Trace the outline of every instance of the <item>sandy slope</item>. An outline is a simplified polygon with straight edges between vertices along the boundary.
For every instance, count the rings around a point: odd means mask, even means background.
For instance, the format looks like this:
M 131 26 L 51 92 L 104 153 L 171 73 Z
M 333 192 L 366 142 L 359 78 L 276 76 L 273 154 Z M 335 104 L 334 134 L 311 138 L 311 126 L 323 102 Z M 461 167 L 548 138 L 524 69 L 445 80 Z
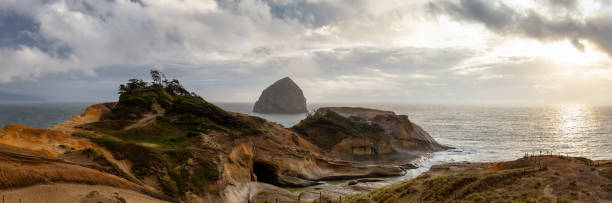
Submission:
M 94 190 L 103 190 L 98 188 L 114 188 L 114 190 L 128 192 L 145 196 L 149 199 L 154 199 L 153 197 L 167 198 L 165 197 L 119 177 L 92 169 L 61 159 L 45 155 L 43 152 L 36 151 L 0 144 L 0 194 L 5 195 L 5 202 L 16 202 L 20 199 L 24 202 L 76 202 L 76 199 L 65 199 L 68 198 L 75 198 L 79 195 L 83 196 Z M 63 185 L 80 185 L 88 190 L 82 189 L 78 187 L 63 187 Z M 16 201 L 6 201 L 6 198 L 16 198 Z M 57 185 L 50 188 L 49 184 Z M 73 192 L 71 188 L 77 188 Z M 129 195 L 138 198 L 139 196 Z M 8 194 L 16 194 L 11 196 Z
M 6 203 L 13 202 L 19 202 L 20 199 L 22 203 L 61 203 L 84 202 L 87 195 L 94 191 L 99 192 L 101 196 L 108 197 L 112 197 L 116 193 L 123 198 L 129 203 L 158 203 L 165 202 L 131 190 L 122 189 L 99 185 L 69 184 L 62 183 L 58 184 L 50 184 L 30 186 L 23 188 L 7 190 L 0 190 L 0 196 L 3 196 Z

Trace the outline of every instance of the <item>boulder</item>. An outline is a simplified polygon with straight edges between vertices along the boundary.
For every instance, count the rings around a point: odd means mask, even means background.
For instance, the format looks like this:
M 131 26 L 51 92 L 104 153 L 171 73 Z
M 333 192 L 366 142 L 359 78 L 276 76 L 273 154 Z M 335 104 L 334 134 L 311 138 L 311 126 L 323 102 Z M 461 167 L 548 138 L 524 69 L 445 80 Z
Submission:
M 253 112 L 259 113 L 270 114 L 290 114 L 307 113 L 306 100 L 304 96 L 302 91 L 297 84 L 288 77 L 282 79 L 277 81 L 273 84 L 265 89 L 262 93 L 258 100 L 254 105 Z

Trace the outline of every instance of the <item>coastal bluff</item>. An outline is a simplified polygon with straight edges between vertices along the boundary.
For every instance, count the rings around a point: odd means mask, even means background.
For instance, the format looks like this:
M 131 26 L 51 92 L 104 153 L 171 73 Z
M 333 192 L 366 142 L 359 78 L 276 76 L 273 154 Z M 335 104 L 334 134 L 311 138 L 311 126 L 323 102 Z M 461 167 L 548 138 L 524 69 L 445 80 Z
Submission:
M 270 114 L 292 114 L 307 113 L 306 100 L 302 91 L 298 85 L 294 81 L 288 77 L 286 77 L 277 81 L 263 91 L 258 100 L 255 104 L 253 108 L 253 112 L 257 113 Z
M 374 160 L 378 162 L 389 162 L 401 165 L 401 161 L 408 163 L 413 159 L 434 152 L 448 149 L 449 148 L 438 143 L 425 131 L 419 126 L 411 122 L 406 115 L 398 115 L 393 112 L 359 107 L 322 107 L 292 128 L 307 140 L 316 145 L 333 157 L 351 160 Z

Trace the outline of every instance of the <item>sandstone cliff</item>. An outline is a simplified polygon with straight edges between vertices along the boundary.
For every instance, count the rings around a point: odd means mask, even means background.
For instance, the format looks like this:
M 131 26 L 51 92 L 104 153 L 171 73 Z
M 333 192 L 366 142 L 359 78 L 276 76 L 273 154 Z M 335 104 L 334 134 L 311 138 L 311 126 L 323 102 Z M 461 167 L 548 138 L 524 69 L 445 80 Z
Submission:
M 258 100 L 255 104 L 253 108 L 253 112 L 259 113 L 274 114 L 290 114 L 305 113 L 307 112 L 306 101 L 302 91 L 297 84 L 288 77 L 282 79 L 277 81 L 273 84 L 265 89 L 262 93 Z
M 407 116 L 403 115 L 397 115 L 390 111 L 384 111 L 373 109 L 349 107 L 325 107 L 319 109 L 314 113 L 292 128 L 298 132 L 305 138 L 323 149 L 329 154 L 337 157 L 341 157 L 351 160 L 375 160 L 380 162 L 385 160 L 398 162 L 409 161 L 413 158 L 425 154 L 446 149 L 448 148 L 438 143 L 426 132 L 420 127 L 409 120 Z

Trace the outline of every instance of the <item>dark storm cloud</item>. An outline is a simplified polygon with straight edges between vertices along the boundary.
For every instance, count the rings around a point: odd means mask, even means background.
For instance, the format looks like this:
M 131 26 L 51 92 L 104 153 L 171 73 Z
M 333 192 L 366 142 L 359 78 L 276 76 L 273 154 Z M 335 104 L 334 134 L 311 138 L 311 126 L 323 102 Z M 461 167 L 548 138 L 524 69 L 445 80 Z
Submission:
M 460 0 L 458 1 L 433 1 L 429 6 L 433 11 L 439 14 L 447 14 L 461 21 L 480 23 L 486 26 L 489 30 L 503 35 L 528 37 L 544 41 L 569 40 L 579 49 L 583 49 L 584 45 L 580 41 L 587 41 L 593 44 L 610 56 L 612 51 L 612 15 L 603 13 L 588 16 L 584 19 L 575 17 L 569 13 L 565 15 L 560 15 L 556 13 L 540 13 L 544 11 L 539 11 L 531 9 L 525 11 L 521 11 L 514 9 L 502 2 L 496 1 L 474 0 Z M 557 4 L 563 5 L 572 8 L 576 7 L 576 2 L 572 1 L 553 1 Z M 581 12 L 579 11 L 569 11 L 572 12 Z
M 360 0 L 354 0 L 348 4 L 335 2 L 325 1 L 313 2 L 304 0 L 290 1 L 281 1 L 267 0 L 272 14 L 277 17 L 283 19 L 295 19 L 304 24 L 310 25 L 314 27 L 317 27 L 329 24 L 339 20 L 357 10 L 356 7 L 363 4 Z M 343 3 L 347 1 L 339 1 Z
M 18 49 L 23 46 L 37 48 L 52 56 L 64 58 L 71 52 L 70 48 L 45 38 L 40 32 L 40 23 L 36 21 L 28 15 L 14 11 L 0 8 L 0 48 Z
M 129 1 L 135 3 L 139 4 L 139 5 L 144 7 L 146 5 L 140 0 L 131 0 Z
M 576 8 L 578 4 L 578 0 L 543 0 L 547 3 L 553 6 L 558 7 L 562 7 L 571 9 L 575 9 Z

